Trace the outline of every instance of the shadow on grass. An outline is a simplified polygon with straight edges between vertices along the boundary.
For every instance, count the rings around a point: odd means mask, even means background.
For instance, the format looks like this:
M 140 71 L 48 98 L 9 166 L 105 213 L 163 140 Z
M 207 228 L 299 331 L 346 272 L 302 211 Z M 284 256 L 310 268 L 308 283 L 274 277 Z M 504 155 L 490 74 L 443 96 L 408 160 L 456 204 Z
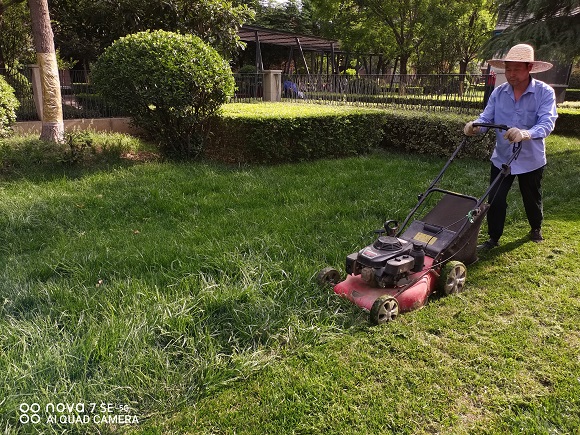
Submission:
M 517 249 L 526 243 L 532 243 L 527 235 L 519 238 L 510 242 L 503 244 L 495 248 L 487 250 L 479 251 L 478 253 L 479 261 L 492 258 L 504 253 Z
M 31 181 L 42 181 L 51 180 L 65 176 L 73 179 L 119 167 L 127 167 L 146 162 L 161 160 L 153 145 L 139 138 L 127 135 L 114 133 L 108 134 L 102 134 L 86 131 L 74 131 L 66 133 L 63 143 L 58 143 L 43 141 L 32 135 L 9 137 L 0 139 L 0 179 L 14 181 L 25 179 Z
M 0 162 L 0 180 L 12 182 L 22 180 L 27 180 L 33 182 L 41 182 L 52 181 L 64 177 L 71 179 L 78 179 L 98 173 L 118 169 L 129 168 L 138 165 L 162 160 L 159 156 L 153 153 L 145 152 L 141 153 L 128 153 L 120 155 L 94 156 L 91 158 L 78 161 L 28 161 L 22 164 L 20 159 Z

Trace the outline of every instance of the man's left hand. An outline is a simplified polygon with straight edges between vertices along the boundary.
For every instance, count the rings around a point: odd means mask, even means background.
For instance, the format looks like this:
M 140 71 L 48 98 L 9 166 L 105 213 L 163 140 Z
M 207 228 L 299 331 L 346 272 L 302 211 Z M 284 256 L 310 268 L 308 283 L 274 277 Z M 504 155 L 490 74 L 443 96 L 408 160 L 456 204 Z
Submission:
M 508 140 L 511 143 L 517 142 L 521 142 L 525 140 L 530 140 L 531 138 L 529 131 L 525 130 L 521 130 L 515 127 L 511 127 L 513 128 L 508 129 L 506 133 L 504 134 L 504 138 Z

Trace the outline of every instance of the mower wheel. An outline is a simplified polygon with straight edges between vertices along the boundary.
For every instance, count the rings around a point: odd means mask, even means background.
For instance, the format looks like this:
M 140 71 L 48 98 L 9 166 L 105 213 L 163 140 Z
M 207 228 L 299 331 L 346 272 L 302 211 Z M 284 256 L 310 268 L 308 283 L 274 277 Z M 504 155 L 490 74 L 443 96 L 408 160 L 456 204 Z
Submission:
M 399 305 L 397 300 L 393 296 L 387 295 L 383 295 L 378 298 L 374 303 L 370 311 L 370 319 L 371 323 L 377 325 L 385 323 L 394 320 L 398 316 L 399 312 Z
M 462 262 L 456 261 L 451 261 L 446 263 L 441 270 L 440 275 L 437 281 L 437 290 L 442 292 L 446 295 L 462 292 L 464 288 L 467 272 L 466 267 Z
M 330 285 L 335 286 L 333 285 L 338 284 L 341 279 L 340 274 L 337 270 L 331 267 L 326 267 L 319 272 L 317 276 L 317 283 L 321 286 L 325 286 Z

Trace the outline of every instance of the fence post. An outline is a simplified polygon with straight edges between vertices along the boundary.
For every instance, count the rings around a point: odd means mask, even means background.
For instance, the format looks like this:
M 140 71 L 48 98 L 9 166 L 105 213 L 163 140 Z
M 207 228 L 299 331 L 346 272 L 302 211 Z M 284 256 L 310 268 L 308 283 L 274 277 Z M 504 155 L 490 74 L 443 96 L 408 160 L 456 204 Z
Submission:
M 36 110 L 39 120 L 43 120 L 43 99 L 40 74 L 40 69 L 38 64 L 33 64 L 28 66 L 31 68 L 31 76 L 34 102 Z
M 273 101 L 280 102 L 282 89 L 281 84 L 281 70 L 264 70 L 263 83 L 264 83 L 263 96 L 263 101 Z

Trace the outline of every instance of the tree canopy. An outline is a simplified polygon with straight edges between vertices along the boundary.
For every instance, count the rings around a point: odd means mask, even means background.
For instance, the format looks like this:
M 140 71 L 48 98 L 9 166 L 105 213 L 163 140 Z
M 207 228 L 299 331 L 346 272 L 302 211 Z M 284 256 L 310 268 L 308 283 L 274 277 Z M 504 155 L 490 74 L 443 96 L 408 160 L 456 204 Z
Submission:
M 33 59 L 33 53 L 31 31 L 30 16 L 27 3 L 23 0 L 18 0 L 4 1 L 0 0 L 0 66 L 13 71 L 20 63 L 24 63 Z
M 313 15 L 311 0 L 288 0 L 284 2 L 275 2 L 271 0 L 267 2 L 253 1 L 249 6 L 256 12 L 255 16 L 249 23 L 272 29 L 287 31 L 302 34 L 316 34 L 320 31 Z
M 242 24 L 253 16 L 253 12 L 245 5 L 235 6 L 227 0 L 206 0 L 202 1 L 180 0 L 149 0 L 145 2 L 138 0 L 50 0 L 56 42 L 63 57 L 75 59 L 84 63 L 87 67 L 114 41 L 126 35 L 147 30 L 163 30 L 194 34 L 211 45 L 224 55 L 229 57 L 240 47 L 237 35 L 237 30 Z
M 518 43 L 525 42 L 532 44 L 539 55 L 548 58 L 562 58 L 569 61 L 580 56 L 580 2 L 576 0 L 537 0 L 532 2 L 525 0 L 502 0 L 499 6 L 499 20 L 505 22 L 512 23 L 505 31 L 491 39 L 485 47 L 485 52 L 489 57 L 500 51 L 505 51 L 510 47 Z
M 580 2 L 576 0 L 401 0 L 291 0 L 284 2 L 268 0 L 102 0 L 49 0 L 55 43 L 62 59 L 79 61 L 87 68 L 112 42 L 125 35 L 145 30 L 160 29 L 197 35 L 227 57 L 232 58 L 241 46 L 236 31 L 244 22 L 266 27 L 339 39 L 343 50 L 353 53 L 375 53 L 381 55 L 381 62 L 397 62 L 399 72 L 406 73 L 411 65 L 416 72 L 466 72 L 475 59 L 489 58 L 517 43 L 528 42 L 536 48 L 538 56 L 571 59 L 580 56 Z M 30 53 L 29 18 L 25 0 L 0 0 L 0 65 L 22 64 Z M 501 34 L 491 37 L 499 15 L 500 20 L 512 24 Z
M 403 0 L 398 2 L 378 0 L 312 0 L 318 17 L 323 21 L 321 28 L 325 31 L 330 28 L 331 36 L 340 39 L 344 47 L 355 52 L 380 53 L 399 62 L 399 71 L 404 74 L 408 73 L 411 61 L 418 71 L 426 73 L 439 72 L 453 72 L 460 64 L 460 71 L 465 73 L 469 62 L 475 58 L 482 44 L 490 37 L 494 24 L 494 7 L 491 0 L 464 0 L 459 2 L 451 0 Z

